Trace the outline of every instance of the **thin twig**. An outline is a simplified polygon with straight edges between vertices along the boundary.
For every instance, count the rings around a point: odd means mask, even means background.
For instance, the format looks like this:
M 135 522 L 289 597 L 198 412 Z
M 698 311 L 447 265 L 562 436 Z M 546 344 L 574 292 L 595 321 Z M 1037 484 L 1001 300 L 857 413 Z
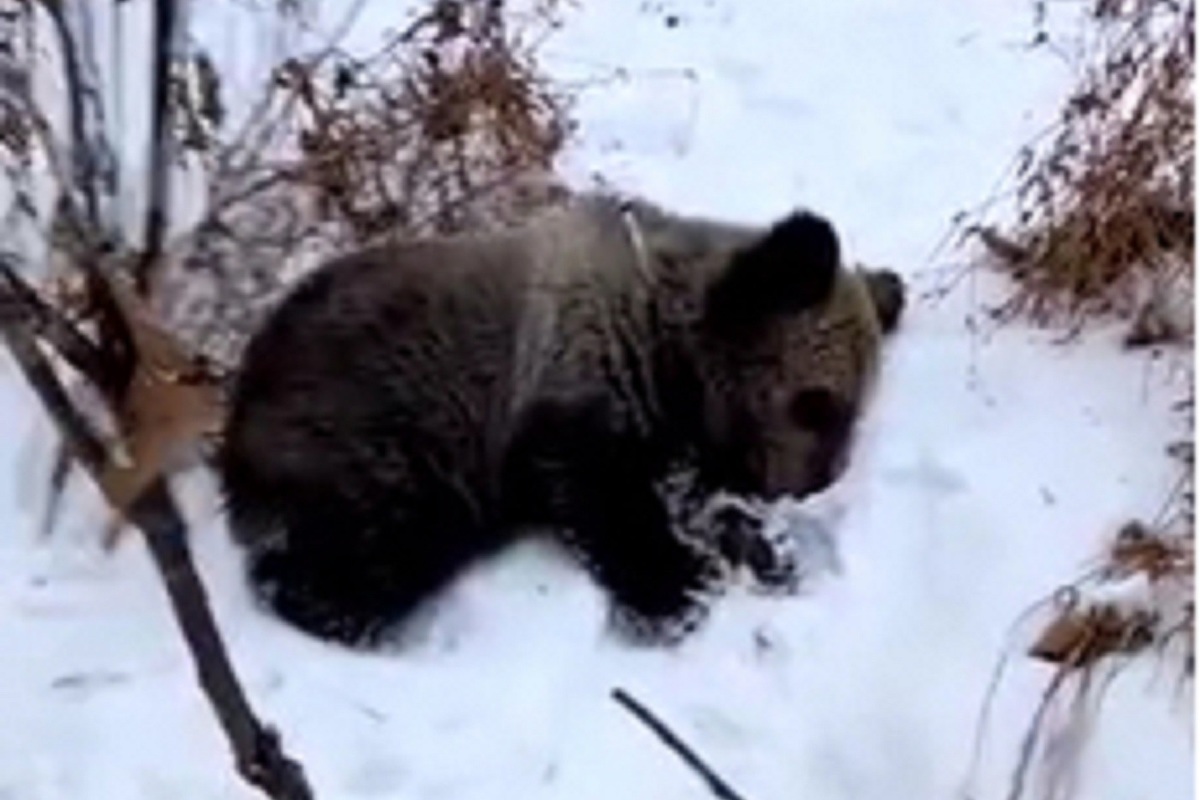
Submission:
M 267 119 L 277 88 L 271 75 L 267 82 L 267 89 L 248 115 L 239 132 L 235 134 L 217 156 L 215 173 L 221 175 L 254 170 L 261 146 L 251 146 L 250 139 L 261 126 L 268 132 L 260 138 L 269 138 L 272 121 Z M 365 0 L 357 0 L 337 26 L 324 47 L 315 54 L 301 59 L 308 70 L 315 71 L 323 62 L 337 53 L 339 45 L 352 28 L 365 6 Z M 294 94 L 289 94 L 278 118 L 286 117 L 295 99 Z M 236 165 L 232 162 L 238 154 L 250 159 L 250 163 Z
M 94 85 L 87 80 L 81 58 L 79 44 L 67 19 L 65 3 L 48 0 L 41 0 L 41 4 L 49 16 L 59 40 L 67 85 L 65 93 L 69 103 L 69 121 L 72 143 L 70 149 L 73 159 L 72 188 L 83 193 L 89 226 L 99 231 L 100 216 L 95 177 L 96 171 L 94 141 L 89 137 L 85 101 L 98 101 L 98 94 Z
M 0 332 L 27 380 L 38 396 L 73 455 L 90 468 L 99 469 L 107 459 L 107 449 L 100 438 L 74 406 L 33 336 L 22 321 L 10 318 L 0 321 Z
M 1024 793 L 1029 771 L 1036 753 L 1040 733 L 1042 733 L 1046 718 L 1052 704 L 1070 671 L 1065 666 L 1057 671 L 1043 692 L 1032 719 L 1021 743 L 1019 756 L 1011 777 L 1007 800 L 1020 800 Z
M 154 57 L 151 154 L 149 159 L 148 200 L 144 232 L 145 244 L 135 272 L 136 284 L 140 292 L 148 292 L 150 273 L 156 266 L 160 256 L 166 227 L 169 184 L 171 134 L 170 70 L 176 23 L 176 0 L 156 0 L 155 7 L 153 36 Z
M 67 319 L 41 299 L 36 292 L 21 279 L 11 264 L 0 256 L 0 326 L 21 326 L 26 337 L 15 341 L 10 335 L 6 340 L 16 356 L 21 360 L 28 379 L 45 382 L 48 366 L 35 366 L 29 355 L 36 346 L 34 337 L 43 336 L 67 362 L 97 387 L 108 387 L 113 376 L 104 352 L 97 348 Z M 57 516 L 60 499 L 65 488 L 72 464 L 73 449 L 64 442 L 59 442 L 56 449 L 42 531 L 47 534 L 53 529 Z M 60 420 L 60 427 L 69 426 L 77 429 L 76 435 L 96 443 L 86 447 L 103 456 L 103 447 L 81 417 L 77 420 L 73 418 Z M 73 409 L 65 395 L 56 400 L 59 408 Z
M 24 281 L 4 257 L 0 255 L 0 318 L 11 314 L 21 319 L 33 335 L 45 338 L 69 364 L 91 382 L 107 394 L 112 382 L 111 369 L 102 352 L 66 318 L 42 299 L 35 290 Z
M 46 503 L 43 512 L 41 527 L 41 534 L 48 537 L 56 527 L 66 488 L 73 464 L 70 450 L 65 443 L 60 441 L 55 445 L 54 460 L 48 478 L 49 484 Z
M 70 172 L 57 171 L 63 183 L 62 211 L 72 222 L 81 255 L 75 261 L 86 276 L 88 297 L 94 306 L 103 350 L 112 362 L 112 373 L 117 395 L 122 394 L 133 371 L 134 355 L 131 335 L 117 306 L 98 262 L 102 233 L 98 196 L 97 142 L 88 136 L 86 99 L 97 107 L 101 104 L 98 92 L 85 76 L 75 35 L 66 16 L 64 3 L 41 0 L 41 4 L 49 15 L 59 41 L 64 65 L 65 94 L 69 102 L 68 124 L 71 132 L 69 150 L 71 165 Z M 49 123 L 44 121 L 34 128 L 41 130 L 47 141 L 47 152 L 52 156 L 60 151 L 50 134 Z M 31 96 L 25 101 L 32 118 L 41 120 L 42 116 Z M 84 195 L 85 207 L 81 211 L 78 207 L 77 193 Z
M 975 792 L 970 788 L 974 783 L 983 760 L 986 738 L 994 703 L 1010 659 L 1011 653 L 1002 653 L 993 667 L 975 725 L 971 758 L 964 783 L 967 788 L 964 792 L 964 797 L 975 797 Z M 1011 640 L 1019 627 L 1032 619 L 1033 615 L 1044 610 L 1046 606 L 1054 602 L 1055 595 L 1040 599 L 1026 607 L 1009 626 L 1006 637 Z
M 702 778 L 714 795 L 722 800 L 746 800 L 707 765 L 700 757 L 648 709 L 621 688 L 616 688 L 611 693 L 614 700 L 651 729 L 666 746 L 673 751 Z

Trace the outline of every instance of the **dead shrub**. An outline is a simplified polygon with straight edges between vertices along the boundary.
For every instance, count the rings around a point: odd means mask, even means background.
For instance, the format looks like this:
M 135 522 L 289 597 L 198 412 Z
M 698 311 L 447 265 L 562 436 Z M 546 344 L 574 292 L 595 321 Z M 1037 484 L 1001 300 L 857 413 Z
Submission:
M 1190 323 L 1191 267 L 1194 251 L 1193 171 L 1194 167 L 1193 84 L 1194 70 L 1194 2 L 1170 0 L 1086 0 L 1083 25 L 1074 49 L 1080 76 L 1048 135 L 1022 152 L 1016 176 L 1017 222 L 1010 230 L 972 225 L 993 264 L 1015 280 L 1015 292 L 995 313 L 1002 318 L 1020 315 L 1042 324 L 1066 324 L 1077 330 L 1087 319 L 1112 318 L 1130 320 L 1154 306 L 1159 317 L 1172 323 L 1155 331 L 1143 330 L 1133 343 L 1183 334 L 1178 328 Z M 1036 42 L 1049 47 L 1051 38 L 1040 30 Z
M 1107 656 L 1138 653 L 1154 645 L 1166 646 L 1191 624 L 1194 562 L 1193 539 L 1186 530 L 1167 531 L 1160 527 L 1155 531 L 1137 520 L 1124 525 L 1109 547 L 1097 576 L 1102 592 L 1119 585 L 1131 590 L 1118 600 L 1102 597 L 1085 603 L 1078 586 L 1063 587 L 1056 596 L 1055 610 L 1029 650 L 1030 655 L 1068 670 L 1088 669 Z M 1192 657 L 1189 640 L 1185 672 L 1190 672 Z
M 496 0 L 434 0 L 412 23 L 383 39 L 373 52 L 351 53 L 333 46 L 311 55 L 290 57 L 273 70 L 264 93 L 241 130 L 215 137 L 193 129 L 213 129 L 221 111 L 219 77 L 204 58 L 191 59 L 185 111 L 177 115 L 193 133 L 186 136 L 209 175 L 207 211 L 159 279 L 160 311 L 170 326 L 216 363 L 234 364 L 240 345 L 265 308 L 294 277 L 332 253 L 382 237 L 447 232 L 509 223 L 560 197 L 564 190 L 553 175 L 555 160 L 571 131 L 569 95 L 555 86 L 537 67 L 537 43 L 560 23 L 564 0 L 542 0 L 522 15 Z
M 540 74 L 522 38 L 509 31 L 501 3 L 439 0 L 428 13 L 375 53 L 359 59 L 340 54 L 312 66 L 293 60 L 276 71 L 275 84 L 296 97 L 294 140 L 300 158 L 289 179 L 315 194 L 319 216 L 347 223 L 357 237 L 368 238 L 386 232 L 450 232 L 467 224 L 469 200 L 477 193 L 531 171 L 548 172 L 568 133 L 564 98 L 556 94 Z

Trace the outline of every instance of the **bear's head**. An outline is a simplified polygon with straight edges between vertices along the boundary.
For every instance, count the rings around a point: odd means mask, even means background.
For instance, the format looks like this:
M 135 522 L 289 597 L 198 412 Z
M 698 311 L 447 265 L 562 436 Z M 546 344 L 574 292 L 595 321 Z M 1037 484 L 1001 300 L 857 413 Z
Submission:
M 842 264 L 838 236 L 828 221 L 808 212 L 796 212 L 765 229 L 751 230 L 729 226 L 690 229 L 692 268 L 705 261 L 692 322 L 691 357 L 698 396 L 699 455 L 703 474 L 730 491 L 768 498 L 789 495 L 800 497 L 823 490 L 842 474 L 856 424 L 874 384 L 883 337 L 897 326 L 905 301 L 905 285 L 896 273 L 886 270 L 846 269 Z

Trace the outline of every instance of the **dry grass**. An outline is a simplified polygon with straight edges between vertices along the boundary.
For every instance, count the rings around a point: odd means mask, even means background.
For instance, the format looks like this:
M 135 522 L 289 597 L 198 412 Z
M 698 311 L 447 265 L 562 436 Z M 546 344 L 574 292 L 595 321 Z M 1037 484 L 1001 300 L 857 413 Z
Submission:
M 1039 22 L 1035 43 L 1074 60 L 1078 79 L 1053 126 L 1020 154 L 1015 179 L 1016 220 L 1005 228 L 982 224 L 982 213 L 960 216 L 959 223 L 982 246 L 986 262 L 1012 279 L 1009 298 L 991 312 L 1001 324 L 1016 318 L 1066 329 L 1068 340 L 1092 322 L 1118 322 L 1126 326 L 1125 346 L 1176 346 L 1192 375 L 1194 220 L 1194 0 L 1077 0 L 1083 18 L 1076 40 L 1052 39 L 1041 27 L 1048 5 L 1035 1 Z M 1095 570 L 1039 603 L 1040 627 L 1025 650 L 1029 656 L 1054 667 L 1013 766 L 1008 797 L 1068 798 L 1078 796 L 1078 774 L 1091 723 L 1112 680 L 1132 663 L 1151 658 L 1178 676 L 1180 688 L 1191 688 L 1194 668 L 1194 483 L 1192 395 L 1189 381 L 1186 399 L 1176 407 L 1187 434 L 1167 451 L 1178 461 L 1179 479 L 1154 520 L 1130 522 L 1115 535 Z
M 1078 796 L 1079 767 L 1092 722 L 1101 709 L 1105 691 L 1122 671 L 1140 658 L 1152 656 L 1181 665 L 1172 678 L 1180 691 L 1190 685 L 1194 676 L 1194 541 L 1189 529 L 1150 528 L 1138 522 L 1129 523 L 1116 535 L 1097 572 L 1057 591 L 1050 600 L 1041 631 L 1028 650 L 1029 655 L 1054 667 L 1026 733 L 1013 769 L 1008 797 L 1017 800 L 1031 793 L 1040 798 L 1066 798 Z
M 1084 21 L 1072 51 L 1080 67 L 1077 87 L 1066 99 L 1050 134 L 1024 151 L 1016 178 L 1018 218 L 1008 231 L 963 221 L 980 240 L 991 262 L 1014 279 L 1012 295 L 995 313 L 1003 320 L 1021 316 L 1041 324 L 1065 325 L 1074 332 L 1092 320 L 1119 319 L 1129 323 L 1128 346 L 1173 342 L 1184 347 L 1190 365 L 1192 277 L 1194 250 L 1194 139 L 1193 100 L 1195 3 L 1191 0 L 1080 0 Z M 1141 571 L 1153 582 L 1190 573 L 1193 520 L 1192 401 L 1190 392 L 1177 408 L 1187 425 L 1186 439 L 1168 449 L 1179 459 L 1180 479 L 1157 520 L 1128 525 L 1109 553 L 1109 576 Z M 1084 667 L 1109 649 L 1111 617 L 1090 612 L 1081 620 L 1070 613 L 1051 626 L 1049 650 L 1067 667 Z M 1095 634 L 1080 653 L 1054 642 L 1081 626 Z M 1039 29 L 1035 39 L 1041 46 L 1064 48 Z M 1046 12 L 1045 2 L 1035 2 L 1040 22 Z M 1179 306 L 1187 306 L 1187 328 Z
M 174 271 L 160 281 L 161 311 L 171 326 L 217 363 L 234 364 L 241 343 L 266 306 L 295 276 L 329 254 L 379 237 L 451 231 L 507 223 L 558 197 L 561 188 L 553 176 L 554 161 L 571 131 L 568 97 L 538 69 L 537 43 L 560 23 L 564 0 L 538 3 L 522 15 L 502 4 L 480 0 L 434 0 L 409 24 L 383 39 L 373 52 L 352 54 L 334 46 L 278 64 L 243 128 L 217 136 L 211 109 L 221 109 L 219 78 L 203 59 L 193 59 L 182 119 L 192 121 L 188 138 L 209 176 L 207 208 L 195 232 L 179 245 Z
M 1104 556 L 1102 568 L 1096 577 L 1109 586 L 1123 584 L 1136 590 L 1145 590 L 1144 596 L 1122 598 L 1126 603 L 1107 598 L 1085 603 L 1081 585 L 1066 586 L 1056 594 L 1053 613 L 1029 651 L 1030 655 L 1066 670 L 1086 670 L 1108 656 L 1139 653 L 1153 646 L 1164 647 L 1183 641 L 1188 649 L 1184 672 L 1189 676 L 1192 670 L 1191 631 L 1194 560 L 1194 539 L 1185 531 L 1153 530 L 1136 521 L 1123 526 Z
M 1014 295 L 997 311 L 1001 317 L 1023 316 L 1040 323 L 1067 324 L 1076 328 L 1097 317 L 1131 319 L 1145 313 L 1146 306 L 1190 302 L 1194 235 L 1193 182 L 1194 160 L 1193 85 L 1194 71 L 1194 2 L 1169 0 L 1081 0 L 1087 11 L 1079 40 L 1072 45 L 1079 71 L 1077 87 L 1066 100 L 1050 134 L 1023 152 L 1016 179 L 1018 222 L 1011 230 L 974 227 L 992 262 L 1015 280 Z M 1163 310 L 1177 327 L 1183 316 L 1169 308 Z M 1162 337 L 1184 333 L 1163 330 Z
M 315 193 L 320 216 L 344 221 L 363 239 L 388 231 L 455 230 L 467 224 L 469 199 L 493 185 L 532 171 L 549 171 L 569 131 L 563 102 L 537 70 L 532 53 L 520 37 L 510 32 L 500 4 L 439 1 L 419 20 L 372 55 L 358 59 L 336 57 L 312 68 L 294 60 L 276 71 L 276 84 L 296 97 L 295 142 L 301 158 L 291 179 Z

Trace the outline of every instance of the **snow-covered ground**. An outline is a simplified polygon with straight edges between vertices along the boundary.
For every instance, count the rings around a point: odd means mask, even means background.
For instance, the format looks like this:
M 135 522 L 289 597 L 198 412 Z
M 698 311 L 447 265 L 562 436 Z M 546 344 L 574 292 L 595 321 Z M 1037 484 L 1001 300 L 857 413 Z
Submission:
M 189 480 L 188 509 L 197 526 L 195 546 L 212 600 L 255 706 L 282 729 L 288 750 L 302 759 L 321 798 L 704 798 L 709 790 L 608 695 L 620 685 L 651 707 L 749 799 L 987 798 L 1005 797 L 1020 743 L 1050 671 L 1018 655 L 1028 630 L 1010 627 L 1031 603 L 1084 570 L 1106 536 L 1130 515 L 1154 516 L 1174 478 L 1162 448 L 1178 432 L 1168 408 L 1184 387 L 1163 362 L 1118 351 L 1116 331 L 1098 331 L 1070 348 L 1020 326 L 971 334 L 965 320 L 976 302 L 995 290 L 980 276 L 938 303 L 921 298 L 957 266 L 953 251 L 937 248 L 953 213 L 987 197 L 1022 142 L 1048 119 L 1066 76 L 1059 63 L 1024 50 L 1030 23 L 1027 4 L 975 0 L 635 3 L 630 0 L 586 0 L 547 50 L 550 66 L 566 79 L 594 77 L 624 66 L 627 76 L 584 91 L 578 109 L 583 128 L 565 166 L 580 183 L 593 172 L 678 209 L 760 221 L 802 202 L 836 220 L 850 256 L 899 269 L 912 279 L 915 302 L 892 348 L 849 475 L 813 507 L 833 524 L 842 570 L 816 579 L 802 597 L 765 598 L 737 589 L 718 602 L 709 625 L 676 652 L 626 649 L 604 635 L 602 599 L 584 575 L 530 546 L 462 580 L 429 623 L 424 640 L 403 653 L 356 654 L 306 639 L 250 607 L 208 480 Z M 0 367 L 0 516 L 0 799 L 253 798 L 234 774 L 215 721 L 201 697 L 148 558 L 136 541 L 109 559 L 95 549 L 101 513 L 89 490 L 55 540 L 37 538 L 49 454 L 46 424 L 5 356 Z M 1172 676 L 1138 663 L 1114 682 L 1088 741 L 1079 796 L 1102 800 L 1192 798 L 1191 703 L 1174 697 Z M 981 704 L 998 657 L 1016 651 L 987 722 L 980 765 L 970 772 Z

